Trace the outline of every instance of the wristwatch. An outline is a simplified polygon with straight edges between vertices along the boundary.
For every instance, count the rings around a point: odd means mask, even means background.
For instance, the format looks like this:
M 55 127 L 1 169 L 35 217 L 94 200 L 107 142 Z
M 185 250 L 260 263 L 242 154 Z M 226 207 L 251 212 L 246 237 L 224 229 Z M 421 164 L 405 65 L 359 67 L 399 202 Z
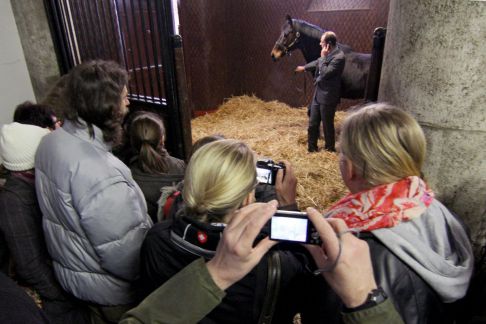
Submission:
M 380 304 L 384 302 L 388 297 L 384 291 L 381 287 L 377 287 L 379 288 L 374 289 L 368 294 L 367 298 L 364 303 L 356 307 L 350 308 L 344 307 L 343 312 L 348 313 L 362 310 L 367 309 Z

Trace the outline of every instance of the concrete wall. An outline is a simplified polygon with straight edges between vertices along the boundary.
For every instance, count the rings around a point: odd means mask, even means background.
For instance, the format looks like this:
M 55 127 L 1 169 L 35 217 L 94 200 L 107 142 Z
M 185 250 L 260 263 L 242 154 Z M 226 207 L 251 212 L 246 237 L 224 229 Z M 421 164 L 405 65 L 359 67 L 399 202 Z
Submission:
M 0 125 L 11 122 L 15 106 L 21 102 L 28 100 L 34 100 L 34 93 L 28 72 L 24 55 L 22 49 L 18 32 L 15 22 L 10 1 L 2 0 L 0 2 L 0 101 Z
M 451 1 L 435 0 L 413 0 L 407 1 L 391 0 L 390 9 L 379 99 L 399 105 L 415 115 L 425 130 L 428 143 L 428 156 L 424 172 L 428 181 L 437 194 L 439 199 L 463 218 L 470 227 L 476 247 L 486 242 L 486 79 L 486 2 L 458 0 Z
M 46 93 L 59 77 L 60 73 L 55 52 L 44 5 L 44 1 L 34 0 L 28 0 L 16 1 L 12 0 L 11 3 L 20 37 L 35 95 L 38 101 L 42 99 Z M 1 2 L 9 2 L 5 0 Z

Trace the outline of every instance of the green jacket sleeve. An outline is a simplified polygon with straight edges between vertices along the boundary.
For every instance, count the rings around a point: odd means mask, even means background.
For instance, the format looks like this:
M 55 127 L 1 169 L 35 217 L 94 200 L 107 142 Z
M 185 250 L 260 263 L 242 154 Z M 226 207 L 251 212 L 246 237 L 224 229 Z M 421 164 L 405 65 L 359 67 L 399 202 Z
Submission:
M 205 264 L 204 260 L 200 258 L 189 265 L 157 289 L 140 303 L 138 306 L 125 313 L 119 324 L 128 324 L 151 323 L 184 324 L 195 323 L 199 321 L 217 306 L 222 300 L 225 294 L 214 282 L 209 273 Z M 191 305 L 190 311 L 188 311 L 187 305 Z
M 345 324 L 365 324 L 370 323 L 374 324 L 378 323 L 397 324 L 402 324 L 403 321 L 400 316 L 394 307 L 390 299 L 387 299 L 386 301 L 376 306 L 366 309 L 359 311 L 348 313 L 343 313 L 343 320 Z

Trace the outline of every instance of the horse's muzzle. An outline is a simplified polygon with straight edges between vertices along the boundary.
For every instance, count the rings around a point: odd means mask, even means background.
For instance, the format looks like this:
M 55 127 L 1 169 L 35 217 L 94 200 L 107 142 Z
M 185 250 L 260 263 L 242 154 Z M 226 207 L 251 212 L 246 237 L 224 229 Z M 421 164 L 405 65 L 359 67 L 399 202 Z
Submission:
M 271 55 L 272 59 L 274 62 L 278 60 L 282 55 L 282 51 L 281 51 L 278 49 L 274 48 L 273 50 L 272 48 Z

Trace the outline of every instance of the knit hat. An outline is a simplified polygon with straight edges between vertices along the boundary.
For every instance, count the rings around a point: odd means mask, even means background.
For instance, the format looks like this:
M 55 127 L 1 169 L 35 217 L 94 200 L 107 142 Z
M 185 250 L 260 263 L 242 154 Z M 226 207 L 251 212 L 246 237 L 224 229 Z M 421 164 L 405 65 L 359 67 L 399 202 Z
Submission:
M 35 154 L 42 137 L 51 132 L 46 128 L 14 122 L 14 123 L 4 125 L 0 131 L 0 159 L 7 170 L 14 171 L 23 171 L 35 168 L 34 167 Z

